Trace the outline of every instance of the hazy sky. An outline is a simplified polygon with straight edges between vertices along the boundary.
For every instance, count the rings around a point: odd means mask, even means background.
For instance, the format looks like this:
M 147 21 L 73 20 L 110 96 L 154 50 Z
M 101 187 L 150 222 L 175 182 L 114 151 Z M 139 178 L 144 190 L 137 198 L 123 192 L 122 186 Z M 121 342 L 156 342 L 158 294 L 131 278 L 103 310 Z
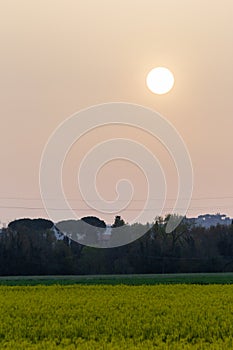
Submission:
M 169 120 L 181 134 L 190 152 L 194 171 L 194 188 L 193 197 L 188 216 L 209 212 L 223 212 L 233 217 L 233 163 L 232 158 L 233 136 L 233 0 L 197 0 L 117 0 L 68 0 L 0 0 L 0 88 L 1 142 L 0 221 L 5 222 L 20 217 L 47 217 L 43 209 L 18 209 L 12 207 L 42 207 L 39 188 L 39 167 L 42 151 L 50 135 L 61 122 L 80 109 L 104 102 L 119 101 L 136 103 L 156 110 Z M 129 128 L 109 126 L 84 137 L 72 148 L 64 168 L 64 187 L 69 198 L 79 200 L 71 203 L 80 217 L 89 214 L 97 215 L 111 222 L 111 218 L 91 211 L 86 211 L 75 186 L 75 178 L 78 164 L 87 151 L 97 142 L 113 137 L 125 137 L 137 140 L 146 145 L 157 155 L 164 167 L 168 185 L 168 197 L 167 208 L 171 206 L 177 190 L 177 182 L 174 167 L 158 141 L 149 136 Z M 135 201 L 132 205 L 133 210 L 120 213 L 128 220 L 144 198 L 145 184 L 137 168 L 120 160 L 102 169 L 98 178 L 100 190 L 107 199 L 114 199 L 115 182 L 122 177 L 132 176 L 132 182 L 137 178 L 138 187 L 135 191 Z M 169 94 L 157 95 L 150 92 L 145 85 L 145 78 L 150 69 L 157 66 L 166 66 L 174 73 L 175 85 Z

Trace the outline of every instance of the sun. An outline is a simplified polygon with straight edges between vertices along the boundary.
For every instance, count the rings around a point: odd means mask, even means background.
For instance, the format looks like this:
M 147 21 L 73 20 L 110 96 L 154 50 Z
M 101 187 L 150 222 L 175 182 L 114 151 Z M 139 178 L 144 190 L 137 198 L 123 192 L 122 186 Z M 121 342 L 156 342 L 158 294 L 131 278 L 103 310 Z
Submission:
M 170 70 L 164 67 L 156 67 L 149 72 L 147 76 L 146 81 L 147 86 L 153 93 L 158 94 L 164 94 L 170 91 L 172 88 L 174 84 L 174 77 Z

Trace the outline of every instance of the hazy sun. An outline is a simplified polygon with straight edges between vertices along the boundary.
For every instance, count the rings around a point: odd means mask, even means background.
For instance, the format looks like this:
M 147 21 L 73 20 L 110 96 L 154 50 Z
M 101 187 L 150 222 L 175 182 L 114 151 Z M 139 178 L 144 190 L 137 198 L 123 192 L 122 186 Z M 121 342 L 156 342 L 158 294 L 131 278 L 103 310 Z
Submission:
M 147 76 L 146 81 L 148 87 L 153 93 L 160 94 L 164 94 L 170 91 L 172 88 L 174 84 L 174 77 L 170 70 L 164 67 L 156 67 L 149 72 Z

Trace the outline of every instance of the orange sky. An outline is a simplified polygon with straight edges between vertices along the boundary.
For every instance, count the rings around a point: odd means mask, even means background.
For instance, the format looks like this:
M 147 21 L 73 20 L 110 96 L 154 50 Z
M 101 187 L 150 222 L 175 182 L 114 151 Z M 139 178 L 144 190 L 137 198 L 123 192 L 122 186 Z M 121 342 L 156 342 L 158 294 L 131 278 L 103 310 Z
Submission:
M 0 219 L 3 223 L 21 216 L 33 217 L 47 216 L 43 209 L 18 209 L 12 207 L 42 207 L 39 188 L 39 164 L 43 149 L 50 135 L 59 124 L 78 110 L 96 104 L 114 101 L 132 102 L 156 110 L 170 121 L 180 133 L 189 149 L 194 171 L 194 188 L 193 197 L 188 216 L 209 212 L 223 212 L 233 217 L 233 164 L 232 160 L 233 138 L 233 104 L 232 100 L 233 82 L 233 2 L 229 0 L 218 1 L 156 0 L 120 0 L 116 1 L 98 0 L 43 0 L 39 1 L 23 0 L 2 0 L 0 14 L 0 84 L 1 146 Z M 64 186 L 68 196 L 79 200 L 70 205 L 82 210 L 78 215 L 96 214 L 111 223 L 111 217 L 83 210 L 86 206 L 81 202 L 73 180 L 81 157 L 93 143 L 112 137 L 131 137 L 150 147 L 162 163 L 167 177 L 168 189 L 168 201 L 166 205 L 170 207 L 177 190 L 177 180 L 174 174 L 174 167 L 159 143 L 143 133 L 139 134 L 134 130 L 110 127 L 87 137 L 75 145 L 64 167 Z M 119 177 L 138 175 L 135 198 L 142 200 L 145 185 L 134 166 L 121 163 L 104 170 L 98 180 L 100 190 L 107 199 L 114 199 L 113 182 Z M 145 78 L 149 70 L 157 66 L 166 66 L 174 73 L 175 85 L 170 93 L 163 95 L 152 94 L 145 86 Z M 131 212 L 121 212 L 127 221 L 131 219 Z

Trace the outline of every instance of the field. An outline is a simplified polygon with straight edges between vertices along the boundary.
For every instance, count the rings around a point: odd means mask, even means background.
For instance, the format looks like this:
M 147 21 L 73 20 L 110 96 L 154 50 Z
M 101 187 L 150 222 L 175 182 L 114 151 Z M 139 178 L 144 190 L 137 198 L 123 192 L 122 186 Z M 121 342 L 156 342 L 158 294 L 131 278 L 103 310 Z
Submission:
M 28 286 L 0 286 L 0 349 L 15 349 L 19 350 L 32 349 L 44 350 L 61 349 L 84 349 L 88 350 L 97 349 L 172 349 L 233 349 L 233 285 L 226 285 L 165 284 L 132 286 L 124 285 L 55 285 L 47 286 L 42 285 Z
M 172 274 L 150 274 L 136 275 L 138 274 L 130 275 L 107 275 L 69 276 L 20 276 L 0 277 L 0 285 L 16 286 L 37 285 L 51 285 L 55 284 L 66 285 L 77 284 L 94 285 L 98 284 L 111 285 L 117 285 L 121 284 L 128 285 L 146 285 L 169 284 L 185 283 L 186 284 L 233 284 L 233 275 L 232 271 L 227 273 L 194 273 Z

